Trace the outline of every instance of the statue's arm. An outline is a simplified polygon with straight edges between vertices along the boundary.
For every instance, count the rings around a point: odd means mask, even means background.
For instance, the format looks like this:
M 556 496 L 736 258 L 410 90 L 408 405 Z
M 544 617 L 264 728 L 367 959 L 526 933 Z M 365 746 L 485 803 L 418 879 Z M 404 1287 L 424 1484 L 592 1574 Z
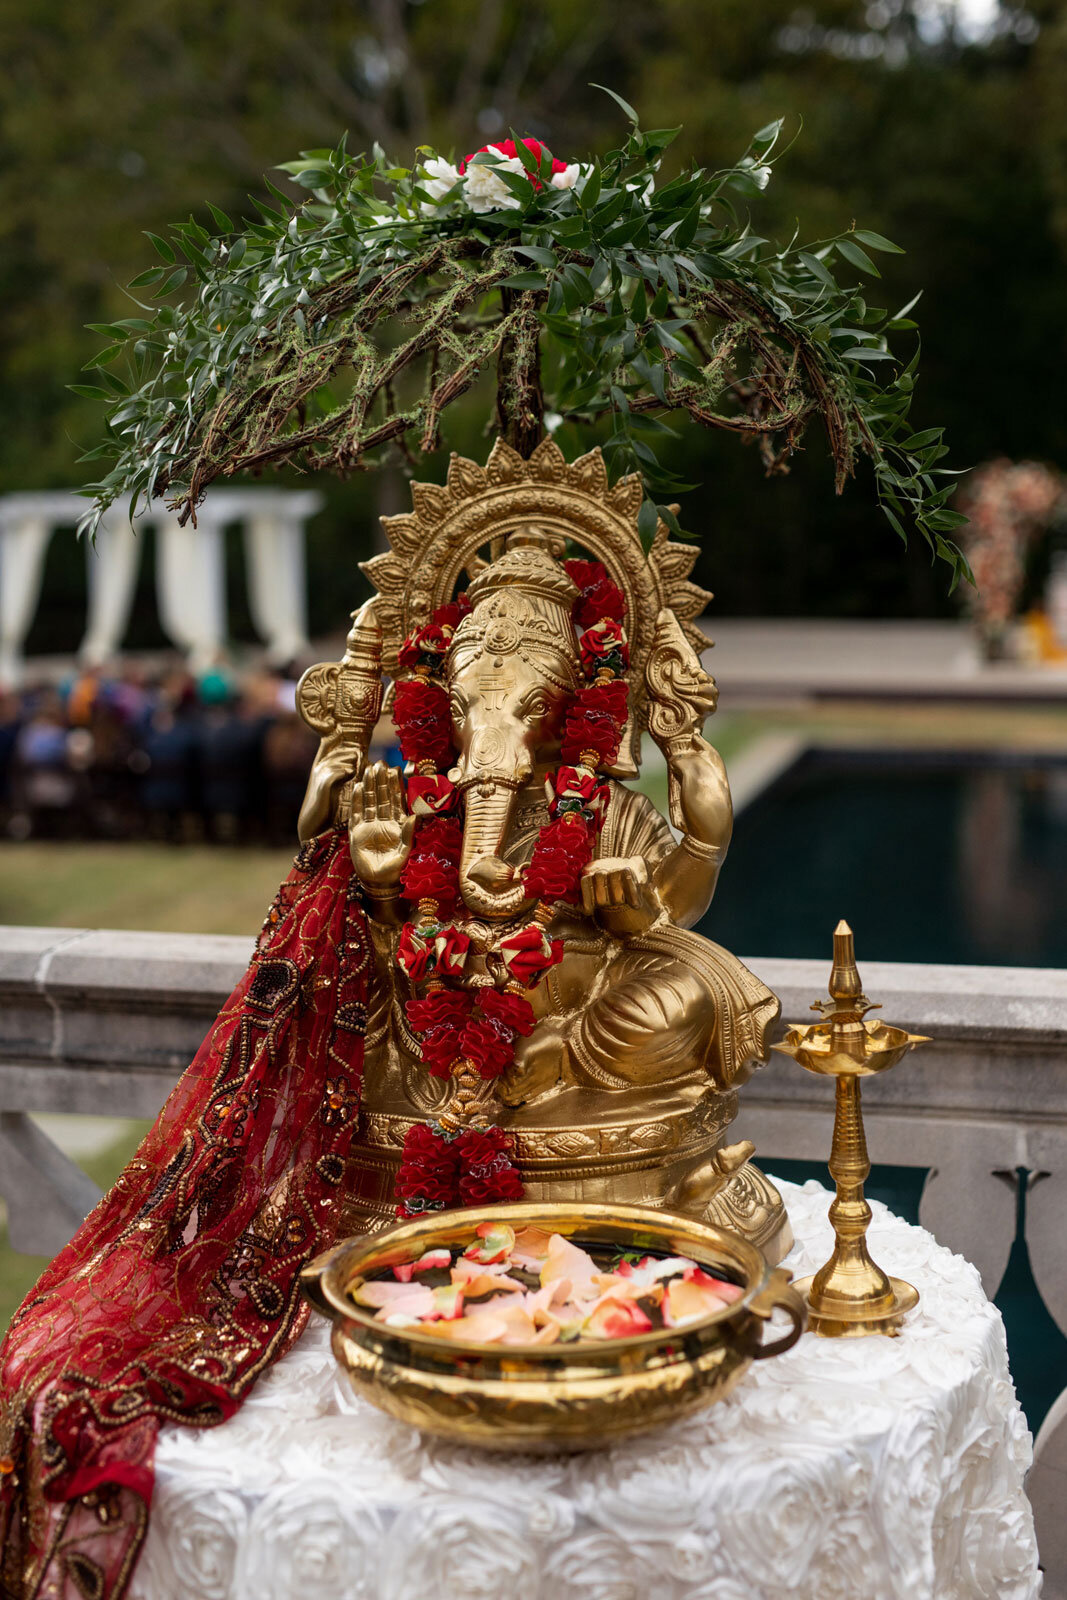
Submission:
M 298 818 L 298 836 L 304 843 L 339 821 L 343 789 L 361 776 L 375 726 L 381 711 L 381 669 L 382 635 L 372 599 L 356 613 L 347 639 L 345 656 L 340 663 L 322 663 L 308 668 L 297 688 L 297 709 L 304 722 L 321 737 Z
M 681 842 L 660 860 L 653 873 L 653 885 L 671 921 L 687 927 L 699 920 L 710 904 L 732 833 L 733 817 L 731 796 L 725 766 L 717 750 L 702 737 L 702 726 L 717 704 L 717 688 L 670 610 L 661 611 L 646 669 L 646 682 L 649 693 L 649 729 L 667 760 L 671 822 L 682 834 Z
M 732 802 L 725 766 L 717 750 L 695 732 L 671 741 L 666 753 L 672 788 L 672 818 L 682 830 L 682 841 L 656 865 L 652 875 L 654 887 L 672 923 L 690 927 L 702 917 L 710 905 L 732 832 Z

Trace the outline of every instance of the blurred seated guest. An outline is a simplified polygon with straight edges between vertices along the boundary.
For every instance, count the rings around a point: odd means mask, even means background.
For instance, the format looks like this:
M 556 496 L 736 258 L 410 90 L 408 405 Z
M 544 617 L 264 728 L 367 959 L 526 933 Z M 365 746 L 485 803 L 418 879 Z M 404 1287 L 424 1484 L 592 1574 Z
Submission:
M 7 828 L 11 818 L 13 797 L 12 790 L 12 771 L 14 763 L 16 742 L 22 719 L 20 701 L 14 693 L 0 687 L 0 826 Z
M 136 737 L 148 726 L 156 698 L 149 686 L 146 672 L 140 663 L 125 659 L 115 664 L 109 676 L 108 699 L 123 723 Z
M 127 836 L 135 831 L 139 810 L 130 759 L 134 746 L 134 738 L 112 696 L 110 682 L 105 684 L 94 705 L 88 728 L 71 731 L 70 740 L 80 733 L 90 741 L 90 755 L 85 767 L 88 786 L 87 813 L 94 836 L 112 838 Z
M 140 773 L 140 801 L 145 812 L 148 832 L 153 837 L 176 841 L 193 833 L 197 798 L 198 727 L 196 716 L 180 704 L 176 706 L 165 696 L 152 715 L 139 748 L 131 754 L 130 764 L 135 774 Z
M 311 764 L 317 748 L 317 736 L 312 734 L 295 710 L 295 684 L 282 679 L 278 684 L 274 716 L 266 729 L 263 748 L 266 826 L 271 843 L 288 844 L 296 838 L 298 816 L 306 788 Z
M 261 697 L 253 692 L 241 699 L 233 698 L 204 706 L 201 714 L 198 741 L 202 804 L 210 837 L 221 843 L 245 842 L 253 832 L 261 832 L 265 808 L 261 751 L 269 718 L 263 713 Z
M 196 684 L 196 693 L 201 704 L 206 706 L 227 704 L 233 700 L 235 692 L 234 683 L 225 661 L 218 657 L 213 664 L 201 674 Z
M 76 791 L 75 777 L 68 760 L 68 735 L 64 708 L 58 695 L 50 688 L 39 693 L 27 720 L 17 735 L 15 743 L 14 784 L 16 808 L 27 818 L 26 835 L 69 836 L 77 832 L 82 820 L 71 813 Z
M 66 705 L 66 715 L 69 726 L 75 728 L 89 725 L 101 700 L 103 688 L 101 668 L 94 665 L 81 670 L 68 687 Z

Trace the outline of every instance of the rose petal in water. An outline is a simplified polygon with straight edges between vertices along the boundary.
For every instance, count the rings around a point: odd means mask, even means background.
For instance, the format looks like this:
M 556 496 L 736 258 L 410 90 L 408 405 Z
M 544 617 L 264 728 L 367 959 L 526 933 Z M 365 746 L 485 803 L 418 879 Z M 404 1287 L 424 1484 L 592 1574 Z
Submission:
M 695 1283 L 712 1290 L 724 1301 L 731 1303 L 742 1297 L 744 1290 L 735 1284 L 710 1274 L 695 1264 L 691 1264 L 682 1275 L 686 1283 Z
M 584 1322 L 582 1331 L 596 1338 L 607 1339 L 623 1338 L 650 1331 L 653 1324 L 645 1312 L 632 1301 L 606 1297 L 596 1307 Z
M 393 1268 L 394 1275 L 399 1281 L 407 1283 L 418 1273 L 436 1269 L 448 1269 L 451 1265 L 451 1252 L 443 1248 L 428 1251 L 414 1261 L 398 1265 Z
M 727 1303 L 717 1292 L 717 1288 L 707 1287 L 698 1283 L 675 1278 L 669 1284 L 662 1308 L 665 1322 L 668 1326 L 678 1326 L 713 1314 L 724 1309 Z
M 593 1292 L 593 1279 L 599 1274 L 599 1270 L 592 1258 L 587 1252 L 559 1234 L 552 1234 L 548 1254 L 540 1272 L 540 1280 L 542 1287 L 563 1279 L 569 1279 L 573 1290 L 580 1294 Z
M 620 1277 L 628 1279 L 642 1287 L 646 1287 L 660 1280 L 696 1267 L 696 1263 L 687 1258 L 658 1258 L 647 1256 L 636 1264 L 625 1260 L 621 1261 L 616 1269 Z
M 424 1315 L 433 1310 L 433 1292 L 429 1287 L 416 1283 L 401 1283 L 390 1280 L 371 1280 L 361 1284 L 350 1292 L 357 1305 L 403 1312 L 416 1317 Z
M 547 1231 L 528 1226 L 517 1233 L 514 1246 L 511 1253 L 512 1264 L 533 1271 L 539 1271 L 548 1254 L 551 1236 Z
M 487 1222 L 479 1225 L 476 1231 L 479 1242 L 471 1244 L 464 1252 L 465 1256 L 483 1264 L 487 1264 L 505 1261 L 509 1257 L 515 1242 L 515 1234 L 513 1229 L 505 1223 Z

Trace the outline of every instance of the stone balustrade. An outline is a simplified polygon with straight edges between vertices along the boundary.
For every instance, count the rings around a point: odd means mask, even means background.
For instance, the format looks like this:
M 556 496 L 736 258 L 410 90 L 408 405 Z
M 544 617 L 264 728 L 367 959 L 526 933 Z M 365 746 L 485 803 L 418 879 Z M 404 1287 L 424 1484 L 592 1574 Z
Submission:
M 1019 1173 L 1026 1187 L 1026 1243 L 1037 1288 L 1059 1328 L 1067 1334 L 1067 999 L 1067 971 L 862 963 L 866 991 L 882 1002 L 885 1019 L 932 1037 L 893 1072 L 864 1081 L 864 1107 L 871 1155 L 878 1162 L 926 1170 L 919 1219 L 938 1239 L 977 1264 L 989 1296 L 996 1294 L 1016 1235 Z M 250 939 L 144 933 L 0 927 L 0 1188 L 15 1249 L 48 1254 L 60 1248 L 98 1196 L 94 1186 L 32 1120 L 31 1113 L 68 1113 L 153 1117 L 248 962 Z M 743 1090 L 736 1134 L 754 1139 L 762 1162 L 773 1170 L 775 1158 L 826 1161 L 834 1099 L 830 1085 L 777 1055 Z M 1067 1595 L 1067 1389 L 1041 1427 L 1031 1487 L 1048 1581 Z M 749 965 L 781 995 L 785 1020 L 811 1020 L 810 1003 L 826 991 L 827 962 L 748 958 Z

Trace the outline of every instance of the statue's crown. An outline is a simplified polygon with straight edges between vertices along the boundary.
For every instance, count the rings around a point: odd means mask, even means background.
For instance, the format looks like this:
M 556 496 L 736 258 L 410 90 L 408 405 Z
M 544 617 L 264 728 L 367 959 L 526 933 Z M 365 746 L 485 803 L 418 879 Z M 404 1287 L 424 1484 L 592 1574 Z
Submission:
M 505 655 L 514 651 L 533 652 L 547 665 L 562 660 L 568 662 L 568 678 L 578 664 L 571 610 L 579 591 L 555 558 L 564 552 L 565 541 L 532 524 L 525 524 L 509 535 L 504 553 L 474 576 L 467 592 L 473 608 L 457 628 L 452 651 L 453 660 L 462 659 L 470 648 Z
M 579 591 L 557 560 L 565 551 L 565 541 L 532 524 L 525 524 L 509 535 L 505 552 L 471 580 L 467 594 L 475 609 L 486 599 L 502 590 L 519 591 L 566 609 L 567 617 Z

